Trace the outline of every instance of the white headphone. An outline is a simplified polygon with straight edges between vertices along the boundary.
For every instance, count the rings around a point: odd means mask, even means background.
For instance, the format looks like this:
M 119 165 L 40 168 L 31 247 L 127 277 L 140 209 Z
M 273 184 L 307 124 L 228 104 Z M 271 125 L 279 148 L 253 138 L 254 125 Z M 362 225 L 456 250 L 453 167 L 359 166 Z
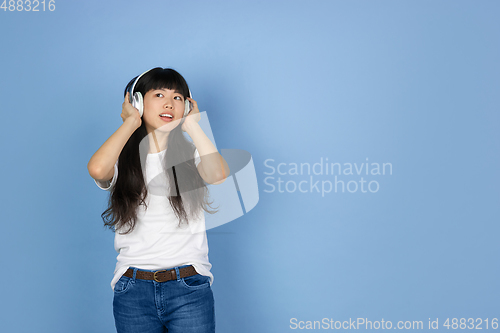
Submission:
M 132 85 L 128 90 L 129 92 L 130 102 L 134 108 L 135 107 L 138 110 L 141 117 L 143 116 L 144 107 L 143 98 L 142 94 L 139 92 L 134 92 L 135 87 L 137 83 L 141 77 L 152 69 L 151 69 L 147 71 L 138 76 L 137 78 Z M 188 115 L 192 108 L 191 106 L 191 102 L 187 99 L 185 101 L 185 108 L 183 116 L 184 117 Z M 189 97 L 192 98 L 191 92 L 189 89 Z

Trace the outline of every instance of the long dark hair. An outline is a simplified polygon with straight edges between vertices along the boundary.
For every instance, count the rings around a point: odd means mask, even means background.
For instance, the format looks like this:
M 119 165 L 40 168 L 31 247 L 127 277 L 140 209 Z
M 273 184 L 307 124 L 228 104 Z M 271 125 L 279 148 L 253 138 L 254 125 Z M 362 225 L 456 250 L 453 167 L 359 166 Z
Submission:
M 149 148 L 149 139 L 144 120 L 131 136 L 120 153 L 118 161 L 118 177 L 109 197 L 108 207 L 101 215 L 105 225 L 115 232 L 125 226 L 129 228 L 124 234 L 130 233 L 135 227 L 137 220 L 137 209 L 139 205 L 147 205 L 145 201 L 148 192 L 143 173 L 145 166 L 148 149 L 138 149 L 144 145 Z M 211 214 L 217 210 L 210 210 L 212 202 L 207 202 L 208 190 L 194 163 L 194 154 L 196 147 L 186 139 L 181 129 L 184 119 L 182 119 L 179 125 L 168 134 L 168 145 L 162 165 L 167 176 L 170 193 L 165 193 L 175 214 L 179 220 L 179 226 L 183 223 L 189 223 L 188 221 L 199 217 L 202 209 Z M 189 88 L 184 78 L 176 70 L 158 67 L 149 71 L 140 78 L 135 87 L 133 92 L 140 92 L 144 97 L 148 91 L 155 89 L 171 89 L 179 91 L 185 98 L 189 96 Z M 137 76 L 126 85 L 124 96 L 135 80 Z M 160 179 L 158 175 L 155 179 Z

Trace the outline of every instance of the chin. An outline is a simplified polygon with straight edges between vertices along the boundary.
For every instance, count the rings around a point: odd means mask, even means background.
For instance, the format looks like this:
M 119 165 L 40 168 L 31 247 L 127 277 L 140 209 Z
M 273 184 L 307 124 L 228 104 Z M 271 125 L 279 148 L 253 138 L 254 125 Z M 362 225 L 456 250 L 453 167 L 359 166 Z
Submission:
M 178 121 L 173 121 L 173 122 L 165 124 L 157 128 L 156 131 L 165 132 L 169 132 L 173 130 L 180 125 L 180 122 Z

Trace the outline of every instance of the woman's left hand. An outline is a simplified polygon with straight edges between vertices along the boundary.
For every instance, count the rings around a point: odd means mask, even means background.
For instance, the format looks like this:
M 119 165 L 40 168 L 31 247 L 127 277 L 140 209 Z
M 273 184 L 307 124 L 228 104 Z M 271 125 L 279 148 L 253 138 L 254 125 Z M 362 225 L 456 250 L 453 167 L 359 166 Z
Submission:
M 185 118 L 182 127 L 182 131 L 186 132 L 189 126 L 197 124 L 200 121 L 201 117 L 197 104 L 197 102 L 191 98 L 187 97 L 187 99 L 191 102 L 192 106 L 191 110 Z

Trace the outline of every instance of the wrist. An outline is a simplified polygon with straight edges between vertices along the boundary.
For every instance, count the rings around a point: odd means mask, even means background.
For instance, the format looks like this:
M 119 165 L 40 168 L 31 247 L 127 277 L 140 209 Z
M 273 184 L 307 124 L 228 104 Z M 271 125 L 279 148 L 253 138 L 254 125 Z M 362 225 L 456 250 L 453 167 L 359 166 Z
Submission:
M 196 122 L 192 122 L 188 123 L 184 123 L 186 133 L 187 132 L 191 137 L 191 133 L 193 133 L 197 131 L 197 130 L 201 128 L 199 124 Z
M 140 127 L 141 123 L 141 118 L 131 117 L 125 118 L 124 125 L 130 128 L 135 130 L 136 129 Z

